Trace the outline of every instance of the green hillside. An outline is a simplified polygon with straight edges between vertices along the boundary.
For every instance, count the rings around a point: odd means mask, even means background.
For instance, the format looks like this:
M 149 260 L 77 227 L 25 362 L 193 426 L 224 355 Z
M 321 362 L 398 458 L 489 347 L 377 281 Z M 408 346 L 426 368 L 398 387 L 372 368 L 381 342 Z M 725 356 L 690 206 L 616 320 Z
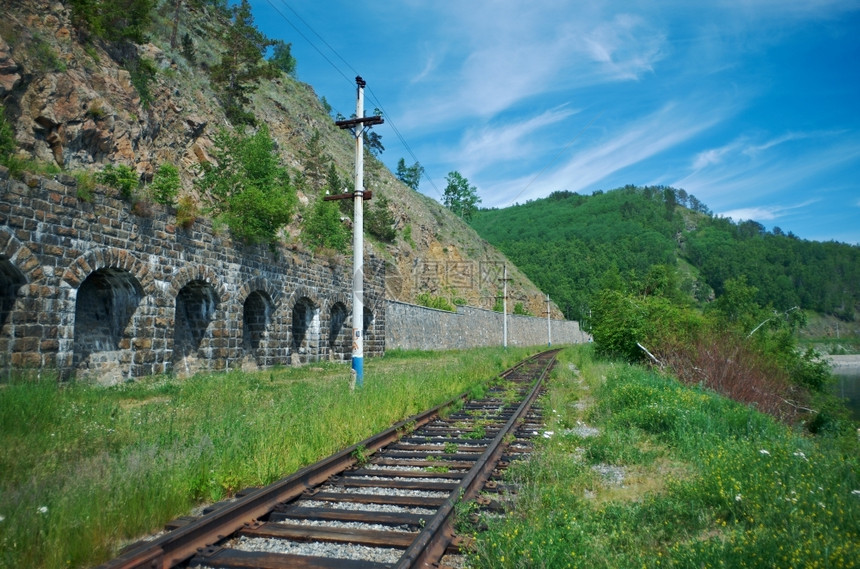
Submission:
M 618 289 L 645 278 L 656 264 L 675 268 L 669 272 L 680 290 L 699 303 L 705 303 L 722 294 L 727 280 L 743 278 L 756 289 L 756 303 L 783 311 L 795 306 L 853 322 L 860 296 L 860 247 L 840 243 L 807 241 L 777 229 L 770 233 L 756 221 L 737 222 L 713 216 L 706 206 L 685 191 L 673 188 L 627 186 L 608 192 L 585 196 L 569 192 L 555 192 L 546 198 L 503 209 L 480 210 L 470 223 L 480 235 L 496 246 L 557 302 L 568 318 L 588 320 L 591 298 L 600 289 Z

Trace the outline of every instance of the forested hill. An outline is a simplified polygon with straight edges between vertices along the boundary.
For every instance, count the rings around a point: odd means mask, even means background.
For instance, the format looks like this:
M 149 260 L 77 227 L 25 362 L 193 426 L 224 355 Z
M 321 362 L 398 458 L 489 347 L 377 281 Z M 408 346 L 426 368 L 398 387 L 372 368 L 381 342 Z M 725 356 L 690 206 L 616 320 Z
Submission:
M 501 250 L 562 308 L 568 318 L 587 319 L 591 294 L 604 288 L 617 288 L 626 281 L 643 280 L 656 265 L 673 267 L 668 273 L 692 298 L 704 303 L 721 294 L 726 280 L 742 278 L 757 289 L 757 302 L 783 311 L 795 306 L 853 321 L 860 297 L 860 247 L 840 243 L 807 241 L 777 229 L 770 233 L 756 221 L 737 222 L 715 216 L 695 197 L 673 187 L 626 187 L 589 196 L 563 191 L 535 201 L 502 209 L 480 210 L 470 223 L 479 234 Z

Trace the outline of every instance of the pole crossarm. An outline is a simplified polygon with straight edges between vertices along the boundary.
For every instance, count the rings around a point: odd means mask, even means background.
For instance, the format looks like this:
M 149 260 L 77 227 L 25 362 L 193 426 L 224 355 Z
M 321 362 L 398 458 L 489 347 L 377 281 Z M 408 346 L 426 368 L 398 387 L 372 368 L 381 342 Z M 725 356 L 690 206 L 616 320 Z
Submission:
M 333 201 L 347 199 L 353 199 L 355 195 L 355 192 L 346 193 L 331 195 L 327 195 L 323 197 L 323 201 Z M 373 194 L 372 190 L 365 190 L 362 192 L 362 196 L 365 201 L 372 199 Z
M 360 125 L 372 126 L 385 123 L 383 117 L 377 116 L 372 116 L 348 119 L 335 122 L 335 125 L 342 129 L 354 129 Z

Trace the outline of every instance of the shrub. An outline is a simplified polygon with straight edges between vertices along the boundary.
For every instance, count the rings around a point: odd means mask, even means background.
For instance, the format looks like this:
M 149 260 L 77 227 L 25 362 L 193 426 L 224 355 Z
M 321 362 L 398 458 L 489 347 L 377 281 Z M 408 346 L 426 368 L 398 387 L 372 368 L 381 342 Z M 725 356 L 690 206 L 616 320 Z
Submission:
M 367 208 L 366 221 L 366 228 L 368 232 L 383 241 L 389 243 L 394 241 L 396 234 L 394 227 L 395 220 L 393 215 L 389 209 L 389 201 L 385 198 L 380 196 L 371 207 Z
M 447 298 L 430 294 L 430 293 L 425 292 L 423 293 L 419 293 L 416 297 L 416 303 L 419 305 L 431 308 L 453 312 L 456 312 L 456 307 L 449 302 Z
M 154 176 L 153 181 L 149 189 L 155 202 L 163 205 L 174 206 L 178 195 L 181 184 L 178 170 L 175 165 L 168 163 L 160 165 Z
M 130 200 L 134 197 L 134 193 L 139 184 L 139 177 L 136 171 L 127 165 L 121 164 L 117 166 L 108 163 L 96 176 L 96 180 L 100 183 L 114 189 L 118 190 L 124 199 Z
M 76 196 L 80 201 L 87 202 L 92 201 L 96 180 L 94 174 L 88 171 L 83 171 L 74 174 L 77 183 Z
M 335 202 L 319 199 L 314 205 L 303 226 L 301 235 L 302 241 L 316 249 L 324 248 L 333 249 L 340 252 L 345 252 L 349 243 L 349 233 L 342 222 L 339 209 Z
M 130 74 L 130 78 L 141 99 L 141 104 L 144 108 L 148 108 L 153 99 L 150 85 L 154 80 L 157 70 L 156 66 L 151 60 L 144 58 L 139 58 L 129 61 L 126 65 L 126 69 Z
M 517 302 L 514 307 L 513 314 L 517 315 L 530 316 L 534 316 L 529 310 L 525 308 L 524 304 L 521 302 Z
M 17 147 L 17 143 L 15 137 L 13 129 L 6 119 L 4 106 L 0 105 L 0 164 L 8 167 L 10 159 Z
M 203 165 L 203 175 L 195 182 L 202 195 L 207 195 L 210 211 L 216 216 L 215 221 L 225 222 L 236 238 L 250 244 L 265 243 L 272 245 L 276 242 L 278 231 L 289 222 L 296 204 L 295 190 L 291 186 L 286 169 L 282 166 L 267 128 L 263 126 L 252 136 L 247 137 L 222 130 L 215 135 L 212 155 L 216 162 Z
M 196 200 L 191 195 L 184 195 L 178 199 L 176 216 L 177 224 L 184 229 L 190 228 L 197 219 L 199 212 L 199 208 Z

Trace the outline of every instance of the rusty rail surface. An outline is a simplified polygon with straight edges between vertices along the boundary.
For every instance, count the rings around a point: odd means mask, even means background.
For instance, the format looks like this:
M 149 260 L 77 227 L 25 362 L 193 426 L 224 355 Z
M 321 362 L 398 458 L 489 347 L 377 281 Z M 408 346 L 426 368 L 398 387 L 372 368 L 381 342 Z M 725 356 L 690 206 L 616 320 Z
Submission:
M 154 539 L 134 545 L 110 562 L 100 565 L 98 569 L 168 569 L 182 565 L 196 556 L 212 561 L 206 565 L 225 567 L 349 567 L 377 568 L 390 566 L 377 563 L 332 559 L 328 562 L 320 558 L 306 564 L 299 559 L 265 560 L 263 555 L 244 560 L 219 559 L 220 548 L 215 545 L 241 530 L 251 531 L 278 506 L 304 495 L 314 494 L 320 485 L 357 466 L 359 454 L 371 455 L 398 441 L 405 435 L 435 420 L 441 411 L 468 399 L 465 393 L 434 408 L 401 421 L 390 428 L 268 486 L 247 491 L 234 501 L 218 505 L 211 512 L 177 527 Z M 427 567 L 441 558 L 453 539 L 453 515 L 456 502 L 474 498 L 484 485 L 503 451 L 505 437 L 525 414 L 539 394 L 543 379 L 551 368 L 558 350 L 552 350 L 527 358 L 498 376 L 506 380 L 529 364 L 542 361 L 540 372 L 528 394 L 468 472 L 416 537 L 408 538 L 395 532 L 385 536 L 375 536 L 378 540 L 406 550 L 395 568 L 400 569 Z M 366 540 L 374 537 L 365 534 Z

